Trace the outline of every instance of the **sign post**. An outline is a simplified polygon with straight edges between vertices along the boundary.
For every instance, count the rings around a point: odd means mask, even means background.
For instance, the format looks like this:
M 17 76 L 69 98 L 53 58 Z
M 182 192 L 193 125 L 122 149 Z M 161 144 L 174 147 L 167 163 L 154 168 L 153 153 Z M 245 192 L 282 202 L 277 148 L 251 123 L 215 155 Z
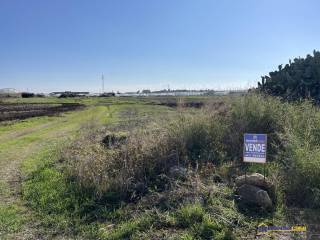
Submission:
M 266 163 L 267 145 L 267 134 L 251 134 L 246 133 L 244 136 L 243 158 L 244 163 L 245 162 L 258 163 Z M 264 179 L 265 177 L 265 164 L 264 166 Z M 246 172 L 245 175 L 246 177 Z

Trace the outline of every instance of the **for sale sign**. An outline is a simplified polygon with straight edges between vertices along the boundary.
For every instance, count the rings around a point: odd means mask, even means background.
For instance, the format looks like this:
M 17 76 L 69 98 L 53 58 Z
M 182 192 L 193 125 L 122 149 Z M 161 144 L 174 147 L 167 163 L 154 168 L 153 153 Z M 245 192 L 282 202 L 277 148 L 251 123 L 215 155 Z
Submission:
M 266 163 L 267 143 L 267 134 L 244 134 L 244 162 L 262 163 Z

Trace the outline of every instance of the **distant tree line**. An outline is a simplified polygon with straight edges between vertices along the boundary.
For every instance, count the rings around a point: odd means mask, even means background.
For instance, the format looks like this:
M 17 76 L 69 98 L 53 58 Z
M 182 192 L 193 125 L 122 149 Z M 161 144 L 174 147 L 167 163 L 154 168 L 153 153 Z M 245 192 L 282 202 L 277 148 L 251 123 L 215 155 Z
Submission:
M 26 92 L 22 92 L 21 95 L 22 98 L 30 98 L 35 97 L 35 94 L 33 93 Z
M 39 97 L 45 97 L 45 95 L 40 93 L 37 94 L 28 92 L 22 92 L 21 95 L 22 98 L 26 98 Z
M 262 76 L 261 82 L 258 82 L 258 90 L 264 93 L 275 96 L 279 96 L 287 100 L 292 101 L 302 99 L 313 99 L 316 103 L 320 103 L 320 52 L 315 50 L 313 52 L 313 56 L 307 54 L 306 58 L 295 58 L 293 61 L 289 60 L 289 63 L 284 66 L 279 64 L 277 71 L 270 72 L 268 76 Z

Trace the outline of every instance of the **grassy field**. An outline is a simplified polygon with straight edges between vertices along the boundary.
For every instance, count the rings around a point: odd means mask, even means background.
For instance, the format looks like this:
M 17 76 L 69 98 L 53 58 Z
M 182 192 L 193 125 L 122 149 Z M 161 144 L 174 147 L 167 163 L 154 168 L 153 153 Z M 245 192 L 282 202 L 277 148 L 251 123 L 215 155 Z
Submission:
M 172 110 L 160 106 L 156 109 L 152 105 L 147 105 L 142 102 L 137 104 L 137 100 L 117 99 L 74 99 L 42 98 L 34 98 L 32 99 L 7 99 L 3 102 L 44 103 L 53 103 L 80 102 L 86 104 L 87 109 L 62 114 L 58 116 L 47 117 L 47 116 L 31 118 L 25 120 L 17 121 L 4 122 L 0 124 L 0 162 L 1 166 L 0 173 L 0 234 L 1 238 L 14 238 L 18 236 L 22 237 L 34 234 L 34 228 L 38 228 L 38 225 L 32 226 L 36 223 L 30 223 L 30 218 L 34 217 L 21 198 L 21 183 L 31 174 L 54 159 L 49 160 L 60 147 L 74 138 L 85 124 L 92 121 L 101 126 L 118 124 L 124 120 L 122 114 L 133 114 L 136 119 L 129 119 L 137 122 L 161 112 L 167 114 Z
M 282 103 L 276 99 L 256 96 L 230 98 L 222 97 L 156 98 L 81 98 L 63 99 L 53 98 L 1 99 L 5 103 L 82 103 L 86 108 L 53 116 L 45 116 L 0 123 L 0 229 L 0 239 L 194 239 L 254 239 L 258 224 L 286 225 L 300 222 L 288 214 L 296 209 L 312 209 L 313 215 L 317 215 L 317 167 L 317 142 L 320 119 L 319 111 L 308 103 L 296 104 Z M 232 179 L 234 175 L 243 174 L 245 168 L 241 165 L 242 137 L 243 132 L 262 132 L 269 133 L 270 162 L 267 166 L 267 175 L 276 187 L 274 206 L 272 212 L 259 209 L 243 210 L 235 203 Z M 187 175 L 181 178 L 171 176 L 170 169 L 176 166 L 186 167 Z M 299 187 L 302 183 L 308 184 L 303 195 L 308 200 L 308 204 L 297 196 L 302 193 Z M 263 172 L 263 167 L 256 165 L 249 165 L 247 172 Z M 298 176 L 293 185 L 290 173 Z M 307 156 L 302 160 L 301 155 Z
M 26 173 L 37 167 L 34 158 L 50 147 L 60 144 L 72 137 L 83 123 L 94 117 L 101 121 L 106 122 L 108 114 L 107 107 L 94 107 L 91 109 L 87 109 L 83 111 L 68 113 L 58 117 L 48 117 L 32 118 L 28 120 L 11 123 L 6 123 L 1 126 L 0 162 L 2 167 L 0 171 L 1 180 L 3 187 L 3 193 L 0 197 L 2 202 L 1 211 L 0 229 L 2 233 L 6 233 L 19 230 L 22 226 L 23 221 L 27 223 L 25 215 L 29 215 L 24 207 L 20 197 L 21 181 L 26 174 L 20 170 L 23 163 L 24 164 Z M 25 163 L 30 158 L 34 164 L 29 162 L 28 167 Z M 12 225 L 12 222 L 17 223 Z

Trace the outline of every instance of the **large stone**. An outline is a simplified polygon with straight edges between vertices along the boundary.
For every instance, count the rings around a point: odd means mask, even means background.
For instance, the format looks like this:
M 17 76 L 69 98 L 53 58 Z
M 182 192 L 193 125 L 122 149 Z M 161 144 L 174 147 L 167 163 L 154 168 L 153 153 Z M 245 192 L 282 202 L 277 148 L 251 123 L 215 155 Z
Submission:
M 235 183 L 236 187 L 239 187 L 245 184 L 250 185 L 251 185 L 268 190 L 272 187 L 272 185 L 270 181 L 262 175 L 258 173 L 254 173 L 246 176 L 244 175 L 240 176 L 235 179 Z
M 273 205 L 271 200 L 267 192 L 267 191 L 255 186 L 246 184 L 242 185 L 236 189 L 236 191 L 240 198 L 239 197 L 240 202 L 253 205 L 267 209 L 271 209 Z

